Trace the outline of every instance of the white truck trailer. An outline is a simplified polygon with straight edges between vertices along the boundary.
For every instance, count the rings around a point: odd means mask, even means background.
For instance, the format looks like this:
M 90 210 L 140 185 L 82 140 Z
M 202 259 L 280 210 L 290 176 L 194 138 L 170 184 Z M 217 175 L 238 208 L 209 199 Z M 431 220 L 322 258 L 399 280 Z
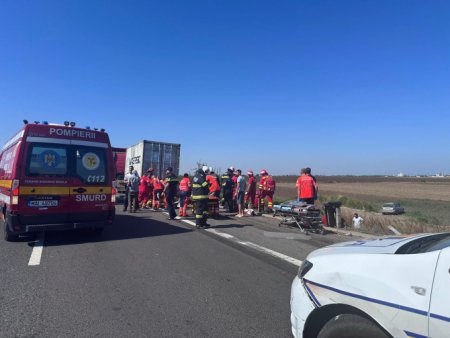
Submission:
M 179 174 L 180 151 L 181 145 L 178 144 L 144 140 L 128 148 L 126 152 L 126 172 L 128 172 L 128 166 L 133 164 L 135 171 L 136 169 L 140 176 L 150 168 L 154 168 L 154 175 L 158 175 L 160 178 L 164 178 L 166 167 L 173 167 L 173 173 L 178 176 Z

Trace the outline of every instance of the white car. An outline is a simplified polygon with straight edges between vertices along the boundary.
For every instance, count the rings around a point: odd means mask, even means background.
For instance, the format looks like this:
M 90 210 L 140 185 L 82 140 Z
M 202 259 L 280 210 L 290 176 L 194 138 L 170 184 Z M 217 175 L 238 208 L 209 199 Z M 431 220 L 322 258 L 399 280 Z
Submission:
M 294 337 L 313 338 L 382 338 L 388 337 L 439 338 L 450 338 L 450 232 L 437 234 L 424 234 L 407 237 L 389 237 L 342 243 L 318 249 L 308 255 L 293 282 L 291 290 L 291 324 Z

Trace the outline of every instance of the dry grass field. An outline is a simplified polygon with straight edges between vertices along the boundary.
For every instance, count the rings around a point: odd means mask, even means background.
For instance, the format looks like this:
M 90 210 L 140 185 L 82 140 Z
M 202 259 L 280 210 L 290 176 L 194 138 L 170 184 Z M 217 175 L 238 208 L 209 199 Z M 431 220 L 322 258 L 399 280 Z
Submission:
M 414 178 L 374 177 L 355 177 L 347 176 L 339 177 L 317 176 L 319 188 L 319 204 L 332 200 L 340 200 L 343 204 L 342 212 L 345 223 L 350 224 L 352 216 L 355 211 L 359 212 L 365 220 L 365 225 L 369 232 L 380 233 L 390 233 L 387 228 L 390 224 L 404 233 L 450 230 L 450 178 Z M 290 176 L 277 177 L 277 189 L 275 197 L 276 201 L 283 201 L 296 197 L 295 181 L 297 177 Z M 405 209 L 405 215 L 383 216 L 379 211 L 383 203 L 394 201 L 400 202 Z

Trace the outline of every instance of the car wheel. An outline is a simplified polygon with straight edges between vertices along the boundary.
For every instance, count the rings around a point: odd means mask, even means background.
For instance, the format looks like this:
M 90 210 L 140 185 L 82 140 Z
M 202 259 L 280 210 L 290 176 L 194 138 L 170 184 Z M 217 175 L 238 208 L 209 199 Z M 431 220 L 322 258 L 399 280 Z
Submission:
M 11 231 L 9 228 L 9 226 L 6 219 L 3 220 L 4 232 L 4 239 L 9 242 L 14 242 L 18 240 L 19 236 Z
M 390 336 L 386 333 L 373 322 L 361 316 L 352 314 L 343 314 L 335 317 L 326 323 L 319 333 L 318 338 L 390 338 Z

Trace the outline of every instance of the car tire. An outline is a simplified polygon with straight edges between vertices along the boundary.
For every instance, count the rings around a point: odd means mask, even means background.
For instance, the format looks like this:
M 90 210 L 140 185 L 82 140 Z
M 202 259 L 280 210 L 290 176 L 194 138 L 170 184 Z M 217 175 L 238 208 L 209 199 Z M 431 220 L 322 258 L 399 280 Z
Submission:
M 320 331 L 317 338 L 389 338 L 391 337 L 373 322 L 361 316 L 353 314 L 342 314 L 333 318 L 326 323 Z
M 3 221 L 4 233 L 4 239 L 8 242 L 14 242 L 18 240 L 19 236 L 11 231 L 7 222 L 6 217 Z

